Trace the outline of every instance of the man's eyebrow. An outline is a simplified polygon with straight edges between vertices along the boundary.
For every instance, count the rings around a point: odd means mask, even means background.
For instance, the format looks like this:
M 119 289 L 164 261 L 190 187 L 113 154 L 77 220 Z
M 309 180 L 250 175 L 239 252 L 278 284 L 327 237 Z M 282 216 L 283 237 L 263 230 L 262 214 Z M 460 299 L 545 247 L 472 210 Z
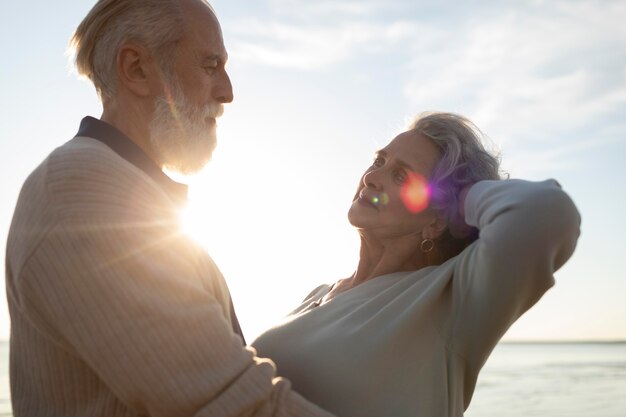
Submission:
M 226 63 L 228 56 L 220 54 L 214 53 L 210 53 L 212 54 L 202 55 L 201 58 L 201 62 L 204 63 L 214 62 L 214 61 Z

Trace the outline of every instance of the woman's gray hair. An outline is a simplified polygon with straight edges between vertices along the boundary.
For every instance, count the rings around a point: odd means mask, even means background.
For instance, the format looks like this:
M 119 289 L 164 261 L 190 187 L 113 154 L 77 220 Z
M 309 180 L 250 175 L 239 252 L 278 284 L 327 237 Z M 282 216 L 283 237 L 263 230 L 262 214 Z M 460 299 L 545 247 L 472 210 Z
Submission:
M 93 7 L 77 28 L 70 41 L 70 48 L 75 54 L 75 64 L 79 74 L 91 79 L 102 99 L 111 98 L 116 91 L 117 86 L 116 63 L 119 49 L 125 42 L 137 42 L 148 48 L 155 56 L 162 71 L 169 75 L 171 62 L 175 59 L 176 44 L 184 35 L 184 22 L 183 13 L 178 0 L 100 0 Z
M 495 180 L 500 179 L 500 159 L 498 155 L 487 150 L 484 143 L 485 136 L 476 125 L 466 118 L 458 114 L 437 112 L 426 112 L 417 116 L 409 126 L 409 131 L 416 131 L 432 141 L 439 149 L 441 153 L 441 158 L 436 165 L 429 180 L 431 191 L 431 206 L 445 221 L 448 227 L 446 231 L 437 239 L 436 244 L 439 254 L 439 263 L 444 261 L 457 254 L 477 238 L 477 230 L 458 229 L 459 223 L 464 224 L 459 217 L 458 198 L 462 189 L 467 185 L 483 180 Z

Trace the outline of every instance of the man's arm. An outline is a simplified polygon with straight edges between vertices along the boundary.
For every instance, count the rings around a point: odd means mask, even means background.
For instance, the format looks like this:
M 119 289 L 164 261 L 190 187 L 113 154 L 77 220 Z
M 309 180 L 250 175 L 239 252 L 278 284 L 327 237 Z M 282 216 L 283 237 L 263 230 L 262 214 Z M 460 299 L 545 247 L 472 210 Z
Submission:
M 293 392 L 288 381 L 275 377 L 275 367 L 270 361 L 257 358 L 253 350 L 244 348 L 239 337 L 234 334 L 228 316 L 228 293 L 218 270 L 177 228 L 159 190 L 139 183 L 133 189 L 134 201 L 128 201 L 128 194 L 121 192 L 115 179 L 109 181 L 93 167 L 90 174 L 103 180 L 95 187 L 83 176 L 75 176 L 89 187 L 89 193 L 81 192 L 74 195 L 53 193 L 53 207 L 58 217 L 53 228 L 42 238 L 26 262 L 20 269 L 20 307 L 25 315 L 43 333 L 53 339 L 72 355 L 81 359 L 121 401 L 138 413 L 154 416 L 325 416 L 329 415 Z M 63 188 L 75 192 L 75 188 L 66 182 Z

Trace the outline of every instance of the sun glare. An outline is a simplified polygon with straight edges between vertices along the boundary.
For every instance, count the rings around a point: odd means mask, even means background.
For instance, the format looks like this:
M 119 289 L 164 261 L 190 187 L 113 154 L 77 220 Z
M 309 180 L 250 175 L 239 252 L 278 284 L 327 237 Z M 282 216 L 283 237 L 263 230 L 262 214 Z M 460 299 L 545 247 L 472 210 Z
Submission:
M 191 202 L 183 208 L 179 214 L 182 231 L 196 242 L 205 247 L 210 243 L 206 240 L 208 226 L 204 224 L 202 217 L 200 215 L 199 205 L 198 205 Z
M 425 178 L 422 176 L 413 172 L 409 172 L 408 176 L 401 189 L 401 197 L 407 209 L 413 213 L 418 213 L 425 209 L 428 205 L 430 198 L 430 188 Z

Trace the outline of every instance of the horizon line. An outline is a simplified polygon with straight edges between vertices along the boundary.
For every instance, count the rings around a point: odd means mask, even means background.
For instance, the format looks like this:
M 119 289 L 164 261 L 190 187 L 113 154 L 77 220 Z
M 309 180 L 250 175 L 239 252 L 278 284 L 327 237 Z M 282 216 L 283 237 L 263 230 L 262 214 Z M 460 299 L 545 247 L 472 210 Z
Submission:
M 610 339 L 605 339 L 537 339 L 512 339 L 500 340 L 497 344 L 626 344 L 626 339 L 617 338 L 615 339 Z M 10 338 L 0 338 L 0 343 L 6 343 L 10 342 Z
M 626 344 L 626 339 L 610 339 L 606 339 L 542 339 L 530 339 L 526 340 L 522 339 L 518 340 L 502 340 L 497 343 L 500 344 Z

